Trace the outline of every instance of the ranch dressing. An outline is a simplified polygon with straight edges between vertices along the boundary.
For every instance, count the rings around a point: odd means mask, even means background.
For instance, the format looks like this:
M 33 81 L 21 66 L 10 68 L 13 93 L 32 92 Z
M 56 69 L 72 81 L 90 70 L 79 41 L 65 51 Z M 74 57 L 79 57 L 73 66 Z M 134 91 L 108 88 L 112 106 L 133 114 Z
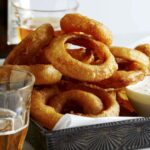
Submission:
M 136 84 L 128 86 L 126 88 L 127 95 L 132 105 L 135 109 L 138 114 L 138 116 L 150 117 L 150 76 L 146 76 L 144 80 Z
M 128 87 L 131 89 L 136 92 L 141 93 L 148 95 L 150 95 L 150 77 L 146 76 L 148 77 L 144 77 L 146 78 L 142 81 L 133 86 L 132 85 Z

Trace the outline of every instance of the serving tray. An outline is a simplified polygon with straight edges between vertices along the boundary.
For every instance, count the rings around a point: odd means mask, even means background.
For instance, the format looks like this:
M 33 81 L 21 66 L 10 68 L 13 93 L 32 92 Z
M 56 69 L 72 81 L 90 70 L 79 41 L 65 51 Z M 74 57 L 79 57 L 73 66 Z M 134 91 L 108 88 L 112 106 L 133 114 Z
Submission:
M 31 118 L 29 128 L 27 139 L 33 147 L 37 150 L 129 150 L 142 148 L 146 148 L 150 147 L 150 117 L 145 117 L 147 118 L 141 118 L 123 121 L 93 125 L 73 128 L 65 129 L 64 130 L 52 131 L 51 132 L 43 128 L 39 125 L 33 120 Z

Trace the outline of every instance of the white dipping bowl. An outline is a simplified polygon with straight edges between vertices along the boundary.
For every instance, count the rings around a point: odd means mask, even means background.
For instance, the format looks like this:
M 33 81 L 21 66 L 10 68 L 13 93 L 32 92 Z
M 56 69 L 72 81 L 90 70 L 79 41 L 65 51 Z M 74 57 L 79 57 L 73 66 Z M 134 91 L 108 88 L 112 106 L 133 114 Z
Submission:
M 150 117 L 150 76 L 146 76 L 144 80 L 136 84 L 128 86 L 126 88 L 127 95 L 130 101 L 134 108 L 137 112 L 139 116 Z

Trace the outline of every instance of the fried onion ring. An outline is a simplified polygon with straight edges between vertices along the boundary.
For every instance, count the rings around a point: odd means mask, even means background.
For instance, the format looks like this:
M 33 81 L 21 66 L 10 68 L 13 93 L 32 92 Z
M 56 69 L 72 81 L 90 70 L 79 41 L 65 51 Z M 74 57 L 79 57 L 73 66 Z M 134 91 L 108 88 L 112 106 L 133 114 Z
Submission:
M 92 35 L 95 39 L 104 43 L 107 45 L 111 45 L 112 43 L 112 34 L 110 30 L 105 26 L 101 23 L 92 19 L 89 19 L 88 17 L 80 15 L 81 14 L 67 14 L 61 19 L 60 23 L 62 30 L 67 33 L 76 32 L 84 32 L 84 33 Z
M 150 44 L 140 44 L 142 45 L 138 45 L 138 46 L 134 48 L 137 50 L 142 52 L 148 56 L 150 61 Z M 149 65 L 147 73 L 147 75 L 150 75 L 150 65 Z
M 49 129 L 52 129 L 57 122 L 63 115 L 63 109 L 65 109 L 65 105 L 69 102 L 72 104 L 75 100 L 81 107 L 82 105 L 84 114 L 79 113 L 80 115 L 92 117 L 105 117 L 118 116 L 119 114 L 119 106 L 116 100 L 115 96 L 112 96 L 101 88 L 94 88 L 94 87 L 82 84 L 83 85 L 76 84 L 70 83 L 72 84 L 64 83 L 68 85 L 64 87 L 62 91 L 60 87 L 54 87 L 42 89 L 38 90 L 39 89 L 34 89 L 32 94 L 31 101 L 31 116 L 36 120 L 43 126 Z M 61 83 L 61 86 L 65 85 L 64 84 Z M 72 87 L 68 89 L 67 90 L 68 87 Z
M 129 61 L 123 60 L 126 58 L 124 57 L 123 57 L 124 59 L 122 60 L 119 59 L 118 62 L 119 70 L 118 70 L 109 78 L 102 81 L 95 83 L 97 82 L 93 83 L 103 88 L 121 88 L 127 86 L 131 84 L 134 84 L 144 79 L 145 75 L 145 71 L 147 67 L 142 64 L 132 61 L 127 62 Z M 122 59 L 121 55 L 120 53 L 120 56 Z M 120 66 L 121 63 L 121 68 Z
M 147 66 L 150 64 L 149 58 L 143 53 L 137 50 L 133 49 L 131 49 L 123 47 L 112 46 L 111 48 L 110 46 L 110 50 L 114 56 L 118 58 L 122 58 L 126 60 L 133 61 L 141 64 Z
M 100 113 L 103 109 L 103 104 L 99 98 L 93 94 L 85 91 L 79 90 L 70 90 L 68 91 L 62 92 L 62 93 L 52 99 L 53 100 L 48 103 L 48 104 L 54 108 L 57 112 L 62 113 L 63 110 L 65 105 L 68 103 L 76 103 L 79 105 L 79 109 L 81 106 L 83 109 L 83 115 L 88 116 L 92 115 L 96 115 Z M 79 113 L 78 114 L 79 116 Z
M 140 70 L 144 72 L 146 72 L 147 68 L 147 67 L 143 65 L 136 62 L 130 61 L 126 61 L 122 62 L 117 62 L 118 64 L 119 71 L 120 70 L 132 71 L 131 70 L 133 71 Z
M 137 114 L 135 110 L 131 104 L 127 96 L 125 89 L 121 89 L 117 91 L 116 92 L 116 97 L 118 102 L 120 106 L 120 115 L 123 116 L 136 116 Z
M 97 82 L 93 83 L 103 88 L 121 88 L 127 86 L 131 84 L 137 83 L 139 81 L 143 80 L 145 75 L 145 71 L 149 62 L 146 55 L 144 54 L 143 56 L 143 53 L 136 50 L 132 50 L 127 48 L 119 47 L 114 47 L 114 46 L 109 49 L 116 58 L 118 62 L 124 64 L 121 66 L 123 66 L 125 70 L 118 70 L 109 78 L 102 81 L 95 83 Z
M 87 92 L 92 93 L 101 99 L 102 102 L 104 106 L 104 108 L 100 113 L 100 114 L 92 116 L 95 117 L 109 117 L 118 116 L 119 114 L 120 109 L 117 100 L 116 102 L 116 98 L 117 97 L 113 96 L 107 92 L 103 89 L 99 87 L 89 84 L 83 83 L 75 83 L 68 81 L 61 81 L 60 85 L 58 86 L 64 90 L 82 90 Z
M 14 68 L 19 69 L 30 71 L 35 77 L 36 78 L 35 83 L 36 85 L 47 84 L 54 84 L 60 81 L 62 76 L 63 75 L 50 64 L 51 63 L 45 64 L 48 61 L 45 59 L 45 55 L 41 54 L 43 53 L 45 48 L 50 42 L 54 35 L 54 32 L 52 26 L 49 24 L 44 24 L 38 28 L 30 34 L 24 39 L 23 38 L 22 42 L 13 49 L 8 56 L 3 64 L 9 66 L 10 68 Z
M 74 58 L 85 63 L 89 64 L 94 61 L 94 56 L 92 52 L 93 51 L 87 51 L 86 53 L 86 49 L 81 48 L 79 49 L 67 49 L 67 52 Z
M 144 72 L 139 70 L 135 71 L 127 71 L 119 70 L 121 71 L 116 71 L 111 77 L 102 81 L 95 83 L 93 83 L 103 88 L 121 88 L 127 86 L 131 84 L 137 83 L 139 81 L 143 80 L 145 76 Z
M 150 58 L 150 44 L 143 44 L 136 46 L 135 49 L 140 51 L 144 53 L 145 54 Z
M 45 84 L 45 85 L 58 83 L 61 80 L 62 74 L 51 65 L 46 65 L 39 64 L 35 65 L 28 65 L 30 66 L 24 65 L 4 65 L 8 68 L 12 69 L 16 69 L 30 71 L 35 77 L 35 84 L 37 85 L 41 85 Z
M 12 64 L 23 65 L 27 65 L 36 64 L 37 63 L 36 54 L 38 54 L 37 52 L 41 51 L 45 46 L 47 46 L 53 37 L 54 35 L 54 31 L 51 25 L 49 24 L 46 24 L 42 25 L 34 31 L 32 32 L 16 46 L 9 54 L 5 60 L 4 64 Z
M 39 90 L 33 90 L 31 98 L 31 116 L 39 123 L 44 127 L 49 128 L 47 129 L 52 129 L 56 123 L 63 115 L 55 111 L 55 109 L 45 104 L 48 102 L 49 98 L 50 98 L 54 96 L 59 93 L 59 91 L 57 87 L 54 87 L 54 88 Z
M 60 36 L 53 39 L 45 52 L 45 54 L 47 58 L 52 64 L 57 69 L 62 73 L 67 76 L 83 81 L 100 81 L 110 77 L 118 68 L 118 66 L 113 55 L 110 53 L 109 48 L 102 43 L 100 42 L 95 41 L 95 40 L 84 35 L 67 34 L 67 35 Z M 90 49 L 91 49 L 99 56 L 101 53 L 102 50 L 105 55 L 105 62 L 102 64 L 98 65 L 94 65 L 86 64 L 75 59 L 70 56 L 67 52 L 64 46 L 66 42 L 70 39 L 74 39 L 73 38 L 86 40 L 91 47 Z

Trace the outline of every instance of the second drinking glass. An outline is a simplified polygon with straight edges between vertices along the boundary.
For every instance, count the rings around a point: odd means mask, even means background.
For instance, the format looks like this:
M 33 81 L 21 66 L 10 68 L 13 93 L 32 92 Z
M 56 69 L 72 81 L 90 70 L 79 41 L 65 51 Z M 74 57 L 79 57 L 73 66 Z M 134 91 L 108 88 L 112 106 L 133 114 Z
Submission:
M 15 16 L 16 22 L 18 27 L 17 28 L 18 36 L 19 40 L 23 39 L 29 32 L 33 30 L 39 26 L 44 23 L 51 23 L 54 28 L 55 29 L 59 29 L 59 24 L 60 18 L 64 16 L 67 13 L 71 13 L 76 12 L 77 8 L 78 8 L 78 4 L 77 0 L 43 0 L 45 1 L 37 0 L 12 0 L 11 3 Z

